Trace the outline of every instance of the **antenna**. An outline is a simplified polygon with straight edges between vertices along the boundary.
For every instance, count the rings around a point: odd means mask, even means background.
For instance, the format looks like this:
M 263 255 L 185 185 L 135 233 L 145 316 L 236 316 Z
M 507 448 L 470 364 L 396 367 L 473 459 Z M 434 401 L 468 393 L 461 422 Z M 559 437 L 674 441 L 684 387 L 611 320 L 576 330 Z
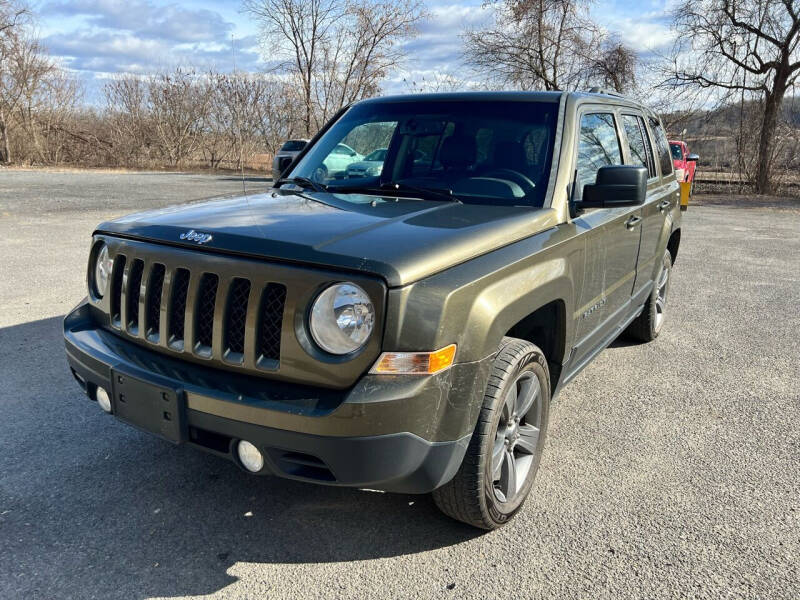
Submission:
M 240 173 L 243 190 L 243 193 L 246 197 L 247 193 L 244 170 L 243 157 L 243 141 L 240 110 L 240 106 L 236 106 L 236 124 L 238 132 L 239 150 L 239 159 Z M 235 38 L 233 34 L 231 34 L 231 43 L 233 67 L 233 83 L 237 101 L 241 100 L 238 96 L 238 92 L 236 78 L 236 65 L 235 42 Z M 241 106 L 241 101 L 236 103 Z

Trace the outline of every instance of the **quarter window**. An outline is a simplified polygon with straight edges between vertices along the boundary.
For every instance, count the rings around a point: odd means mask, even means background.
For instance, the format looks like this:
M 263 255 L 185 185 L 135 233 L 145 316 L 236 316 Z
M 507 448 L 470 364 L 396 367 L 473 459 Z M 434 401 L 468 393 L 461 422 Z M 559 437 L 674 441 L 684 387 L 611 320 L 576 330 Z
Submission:
M 620 145 L 614 121 L 614 116 L 610 113 L 592 113 L 581 116 L 578 149 L 576 183 L 576 198 L 582 197 L 583 187 L 595 183 L 598 169 L 605 166 L 622 164 Z
M 622 118 L 623 127 L 625 131 L 629 146 L 632 164 L 644 166 L 648 169 L 649 178 L 657 176 L 651 150 L 642 118 L 634 115 L 623 115 Z
M 656 147 L 662 176 L 670 175 L 673 171 L 673 162 L 670 147 L 664 130 L 660 123 L 656 120 L 651 118 L 651 124 L 654 134 Z

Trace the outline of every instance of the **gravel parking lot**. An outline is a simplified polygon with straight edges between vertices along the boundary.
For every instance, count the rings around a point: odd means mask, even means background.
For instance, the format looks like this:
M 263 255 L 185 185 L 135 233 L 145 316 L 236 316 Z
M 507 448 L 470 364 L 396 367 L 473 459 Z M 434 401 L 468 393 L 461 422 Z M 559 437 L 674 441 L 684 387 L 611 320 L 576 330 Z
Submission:
M 134 598 L 212 596 L 223 598 L 796 598 L 800 592 L 800 211 L 735 203 L 693 207 L 685 216 L 683 239 L 672 283 L 668 321 L 660 338 L 647 346 L 618 341 L 566 388 L 552 408 L 548 443 L 532 497 L 513 523 L 487 535 L 440 516 L 430 498 L 364 492 L 247 476 L 224 460 L 184 447 L 176 448 L 110 419 L 84 397 L 68 373 L 60 332 L 62 316 L 85 294 L 85 265 L 93 226 L 106 218 L 141 209 L 240 191 L 242 182 L 233 176 L 23 171 L 0 171 L 0 598 Z M 270 183 L 250 177 L 249 189 L 264 189 Z

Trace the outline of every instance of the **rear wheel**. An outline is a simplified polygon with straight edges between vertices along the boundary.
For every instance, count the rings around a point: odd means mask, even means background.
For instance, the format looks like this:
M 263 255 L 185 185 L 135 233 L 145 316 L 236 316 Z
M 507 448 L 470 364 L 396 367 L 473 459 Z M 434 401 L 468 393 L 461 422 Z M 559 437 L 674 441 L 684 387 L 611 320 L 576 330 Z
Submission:
M 549 414 L 550 386 L 547 364 L 542 352 L 532 343 L 513 338 L 504 338 L 490 374 L 482 409 L 463 462 L 454 479 L 432 493 L 438 507 L 450 517 L 477 527 L 490 530 L 502 526 L 516 514 L 529 494 L 537 472 L 544 443 Z
M 666 249 L 662 259 L 662 267 L 656 280 L 656 284 L 641 313 L 629 326 L 626 332 L 629 336 L 639 341 L 648 342 L 654 340 L 659 334 L 665 319 L 672 264 L 671 253 Z

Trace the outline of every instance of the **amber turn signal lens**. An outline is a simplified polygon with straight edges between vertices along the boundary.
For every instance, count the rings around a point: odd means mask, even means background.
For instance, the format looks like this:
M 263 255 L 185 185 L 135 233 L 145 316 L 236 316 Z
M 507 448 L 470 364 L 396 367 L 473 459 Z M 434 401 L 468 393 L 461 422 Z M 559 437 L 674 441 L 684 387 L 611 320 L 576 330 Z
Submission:
M 456 351 L 456 345 L 452 344 L 434 352 L 385 352 L 378 359 L 370 371 L 371 374 L 399 374 L 428 375 L 437 373 L 448 368 L 453 364 Z

